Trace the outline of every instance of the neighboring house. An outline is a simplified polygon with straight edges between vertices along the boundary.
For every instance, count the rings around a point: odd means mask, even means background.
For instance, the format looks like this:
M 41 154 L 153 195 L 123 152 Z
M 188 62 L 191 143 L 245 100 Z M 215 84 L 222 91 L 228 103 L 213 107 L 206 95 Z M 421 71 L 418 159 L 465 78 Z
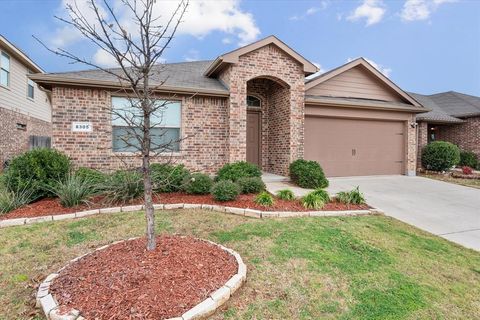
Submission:
M 28 74 L 43 73 L 42 69 L 25 54 L 0 34 L 0 171 L 6 162 L 16 155 L 36 146 L 48 146 L 51 133 L 51 108 L 49 94 L 32 80 L 27 77 Z
M 225 163 L 242 160 L 257 164 L 265 171 L 283 175 L 288 174 L 288 165 L 297 158 L 318 160 L 328 176 L 392 174 L 415 174 L 417 145 L 415 115 L 426 111 L 418 102 L 363 59 L 357 59 L 327 73 L 309 79 L 305 77 L 319 71 L 317 67 L 274 36 L 271 36 L 220 56 L 213 61 L 205 61 L 165 64 L 156 68 L 153 86 L 165 81 L 158 91 L 159 97 L 174 101 L 165 112 L 166 121 L 158 130 L 167 130 L 167 137 L 185 137 L 166 158 L 182 163 L 193 170 L 213 172 Z M 104 170 L 119 168 L 124 162 L 140 166 L 140 160 L 120 139 L 123 124 L 109 112 L 110 108 L 120 108 L 125 102 L 121 86 L 110 74 L 97 70 L 32 75 L 29 77 L 52 91 L 53 147 L 69 155 L 77 166 L 86 166 Z
M 425 107 L 432 110 L 426 113 L 419 114 L 416 119 L 419 124 L 418 141 L 420 154 L 421 150 L 427 143 L 437 140 L 449 141 L 459 146 L 463 150 L 472 151 L 480 158 L 480 97 L 473 96 L 451 91 L 429 95 L 424 95 L 413 93 L 409 93 Z

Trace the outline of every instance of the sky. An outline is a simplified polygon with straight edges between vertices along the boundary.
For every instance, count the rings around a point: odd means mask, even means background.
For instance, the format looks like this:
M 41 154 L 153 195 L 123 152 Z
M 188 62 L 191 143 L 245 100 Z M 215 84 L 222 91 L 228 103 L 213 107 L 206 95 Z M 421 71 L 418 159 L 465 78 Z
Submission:
M 267 0 L 192 0 L 177 34 L 163 58 L 166 63 L 199 60 L 208 60 L 246 44 L 270 35 L 274 35 L 319 67 L 322 73 L 361 56 L 365 58 L 404 90 L 425 94 L 429 94 L 451 90 L 480 96 L 480 0 L 348 0 L 281 1 Z M 75 0 L 0 0 L 0 33 L 20 48 L 47 72 L 57 72 L 89 68 L 78 64 L 72 64 L 66 59 L 54 55 L 41 46 L 32 36 L 36 36 L 52 48 L 63 48 L 104 66 L 111 66 L 111 60 L 106 54 L 81 37 L 64 23 L 57 20 L 54 15 L 65 17 L 65 5 Z M 172 1 L 158 1 L 155 11 L 164 17 L 168 16 L 176 2 Z M 128 22 L 128 18 L 117 0 L 111 2 L 119 16 Z M 89 14 L 83 0 L 77 0 L 80 8 Z

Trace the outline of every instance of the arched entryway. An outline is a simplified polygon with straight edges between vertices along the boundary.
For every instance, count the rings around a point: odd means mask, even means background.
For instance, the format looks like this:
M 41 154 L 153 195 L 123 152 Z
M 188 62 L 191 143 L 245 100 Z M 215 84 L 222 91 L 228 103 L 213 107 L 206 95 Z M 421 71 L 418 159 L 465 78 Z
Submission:
M 288 166 L 290 162 L 291 154 L 290 150 L 291 146 L 291 101 L 290 86 L 280 79 L 268 76 L 256 77 L 247 81 L 247 89 L 246 106 L 247 110 L 246 137 L 246 161 L 256 164 L 264 171 L 280 174 L 286 174 Z

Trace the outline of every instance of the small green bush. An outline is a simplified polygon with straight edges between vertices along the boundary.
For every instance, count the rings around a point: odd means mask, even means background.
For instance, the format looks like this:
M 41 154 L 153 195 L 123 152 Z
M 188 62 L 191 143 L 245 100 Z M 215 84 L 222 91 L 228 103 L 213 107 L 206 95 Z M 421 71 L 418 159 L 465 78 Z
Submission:
M 317 161 L 309 161 L 300 159 L 291 163 L 289 168 L 292 181 L 302 188 L 324 188 L 328 187 L 329 183 L 324 174 L 323 170 Z
M 190 194 L 208 194 L 212 187 L 213 181 L 208 175 L 200 173 L 193 173 L 185 178 L 183 183 L 184 191 Z
M 422 153 L 422 164 L 425 169 L 436 171 L 444 171 L 448 170 L 460 162 L 460 152 L 459 148 L 455 145 L 449 142 L 441 141 L 436 141 L 430 143 L 423 148 Z
M 240 193 L 240 187 L 235 183 L 229 180 L 223 180 L 215 183 L 212 188 L 211 193 L 216 201 L 227 201 L 234 200 L 237 198 Z
M 244 161 L 238 162 L 225 164 L 222 168 L 221 167 L 217 173 L 216 181 L 224 180 L 229 180 L 235 182 L 240 178 L 249 177 L 261 177 L 261 172 L 259 168 L 255 165 Z
M 144 191 L 143 181 L 143 177 L 139 172 L 135 171 L 127 171 L 119 170 L 107 176 L 104 182 L 99 187 L 101 194 L 105 195 L 106 199 L 113 203 L 126 203 L 131 201 L 142 196 Z
M 336 196 L 337 201 L 346 204 L 365 204 L 366 202 L 363 193 L 360 192 L 359 187 L 358 185 L 356 188 L 350 191 L 346 191 L 338 192 Z
M 100 184 L 104 182 L 106 178 L 106 174 L 103 173 L 97 170 L 85 167 L 81 167 L 75 171 L 74 175 L 78 177 L 83 180 L 90 182 L 92 185 L 96 185 Z
M 458 165 L 461 166 L 467 166 L 471 168 L 478 168 L 479 164 L 478 158 L 476 154 L 472 152 L 468 151 L 461 151 L 460 154 L 460 161 Z
M 12 159 L 5 173 L 7 182 L 6 186 L 9 191 L 16 192 L 27 189 L 31 190 L 33 198 L 40 198 L 54 195 L 51 190 L 56 185 L 58 181 L 64 181 L 70 172 L 71 164 L 67 156 L 53 149 L 39 148 L 24 153 Z
M 301 202 L 305 208 L 310 209 L 316 209 L 314 210 L 320 209 L 324 207 L 325 203 L 320 195 L 314 191 L 309 193 L 301 198 Z
M 266 187 L 264 183 L 260 177 L 243 177 L 239 179 L 238 178 L 237 183 L 240 187 L 241 191 L 241 193 L 245 194 L 254 193 L 258 193 L 264 190 L 265 190 Z
M 72 207 L 77 206 L 84 203 L 88 203 L 88 198 L 94 194 L 95 190 L 94 183 L 88 178 L 82 177 L 78 175 L 74 174 L 75 175 L 70 175 L 63 181 L 59 181 L 52 190 L 52 191 L 59 199 L 62 206 L 67 207 Z
M 326 191 L 322 189 L 317 189 L 313 191 L 312 192 L 312 193 L 317 195 L 320 196 L 323 202 L 326 203 L 330 202 L 330 197 L 327 191 Z
M 271 206 L 274 204 L 274 200 L 272 195 L 269 193 L 265 191 L 263 191 L 255 197 L 254 201 L 258 204 L 264 206 Z
M 182 165 L 160 164 L 152 164 L 150 168 L 151 168 L 152 181 L 154 186 L 154 192 L 174 192 L 182 190 L 184 187 L 184 183 L 186 179 L 190 174 L 188 170 Z
M 295 199 L 295 195 L 294 194 L 291 190 L 287 189 L 285 189 L 277 191 L 276 195 L 279 199 L 291 201 Z
M 18 190 L 15 192 L 7 190 L 5 187 L 0 187 L 0 215 L 11 211 L 18 208 L 31 202 L 35 199 L 33 195 L 33 190 L 27 188 Z

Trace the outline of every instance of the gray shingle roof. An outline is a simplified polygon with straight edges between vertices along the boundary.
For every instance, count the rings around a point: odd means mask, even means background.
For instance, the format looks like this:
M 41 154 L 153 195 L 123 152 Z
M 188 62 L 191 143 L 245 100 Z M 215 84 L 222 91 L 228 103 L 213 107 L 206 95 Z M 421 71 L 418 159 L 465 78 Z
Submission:
M 157 65 L 153 69 L 153 74 L 151 80 L 153 85 L 159 84 L 165 81 L 163 84 L 167 86 L 182 88 L 201 89 L 215 90 L 228 92 L 227 88 L 217 79 L 203 76 L 203 73 L 212 62 L 213 61 L 195 61 L 193 62 L 169 63 Z M 68 78 L 94 80 L 111 81 L 116 81 L 116 78 L 112 75 L 106 72 L 99 70 L 87 70 L 83 71 L 79 71 L 56 73 L 51 73 L 49 74 Z M 117 68 L 107 70 L 114 72 L 121 72 L 121 69 Z
M 480 116 L 480 97 L 472 96 L 452 91 L 440 93 L 429 95 L 425 95 L 414 93 L 408 93 L 411 95 L 424 106 L 433 110 L 426 113 L 417 115 L 417 119 L 420 120 L 451 123 L 460 123 L 464 120 L 458 118 L 461 118 L 475 116 Z

